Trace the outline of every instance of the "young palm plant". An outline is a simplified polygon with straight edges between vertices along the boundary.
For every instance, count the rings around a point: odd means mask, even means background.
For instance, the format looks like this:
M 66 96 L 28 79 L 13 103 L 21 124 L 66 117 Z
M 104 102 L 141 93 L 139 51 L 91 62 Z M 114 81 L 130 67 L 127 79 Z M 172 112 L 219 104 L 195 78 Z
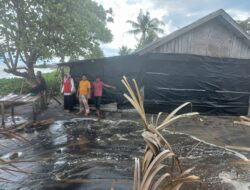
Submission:
M 193 175 L 189 175 L 194 168 L 183 171 L 182 170 L 179 159 L 168 142 L 161 134 L 159 131 L 171 125 L 172 123 L 181 118 L 188 118 L 196 116 L 200 113 L 194 112 L 177 115 L 175 114 L 184 107 L 190 104 L 189 102 L 183 104 L 177 108 L 172 112 L 160 123 L 159 122 L 162 113 L 158 113 L 157 117 L 155 122 L 152 116 L 151 121 L 148 121 L 145 113 L 142 96 L 141 95 L 137 83 L 133 78 L 134 87 L 135 91 L 132 88 L 126 77 L 123 77 L 122 82 L 128 90 L 129 95 L 125 94 L 124 95 L 137 111 L 139 114 L 143 122 L 143 125 L 145 129 L 142 135 L 146 144 L 143 162 L 141 167 L 140 161 L 137 157 L 135 159 L 134 182 L 133 186 L 133 190 L 178 190 L 184 183 L 188 183 L 199 182 L 200 177 Z M 173 160 L 173 169 L 175 169 L 174 164 L 175 163 L 178 169 L 175 171 L 166 172 L 167 166 L 163 162 L 169 159 Z

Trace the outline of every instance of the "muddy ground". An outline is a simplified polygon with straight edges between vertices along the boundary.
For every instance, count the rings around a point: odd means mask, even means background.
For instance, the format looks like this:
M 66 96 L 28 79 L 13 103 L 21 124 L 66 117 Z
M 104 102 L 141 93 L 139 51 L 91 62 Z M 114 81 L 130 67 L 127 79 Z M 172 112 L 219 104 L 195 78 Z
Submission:
M 229 145 L 234 146 L 243 146 L 250 147 L 250 127 L 242 125 L 237 124 L 233 124 L 233 121 L 239 120 L 239 117 L 235 116 L 205 116 L 201 116 L 201 121 L 194 119 L 182 119 L 175 123 L 171 125 L 168 129 L 174 132 L 180 132 L 194 136 L 200 139 L 213 144 L 221 146 L 225 146 Z M 52 101 L 47 111 L 43 112 L 38 115 L 38 120 L 53 118 L 56 120 L 60 120 L 71 119 L 79 116 L 75 114 L 77 111 L 70 113 L 63 112 L 62 108 L 56 102 Z M 112 119 L 116 120 L 123 119 L 129 119 L 134 120 L 140 122 L 140 119 L 137 113 L 132 111 L 124 112 L 117 113 L 111 112 L 107 112 L 104 114 L 105 119 Z M 30 120 L 32 119 L 32 110 L 31 105 L 24 105 L 16 107 L 16 115 L 22 116 Z M 96 118 L 96 114 L 91 113 L 90 117 Z M 149 120 L 152 116 L 148 115 Z M 164 114 L 162 117 L 164 118 Z
M 113 188 L 116 190 L 131 189 L 133 173 L 134 157 L 142 157 L 143 153 L 144 145 L 141 135 L 142 128 L 139 118 L 136 113 L 128 112 L 105 113 L 105 119 L 98 121 L 93 113 L 89 118 L 80 117 L 74 113 L 66 113 L 53 101 L 48 110 L 39 114 L 38 120 L 54 118 L 56 122 L 51 125 L 35 129 L 33 128 L 21 133 L 32 142 L 32 145 L 20 144 L 14 143 L 8 139 L 1 138 L 1 143 L 11 148 L 0 150 L 0 155 L 5 158 L 11 153 L 19 152 L 19 160 L 36 159 L 41 161 L 33 163 L 19 163 L 17 167 L 34 172 L 34 175 L 29 175 L 17 174 L 13 175 L 0 173 L 0 177 L 12 179 L 19 182 L 14 184 L 4 183 L 0 184 L 0 189 L 18 189 L 22 190 L 35 189 L 39 190 L 52 189 L 81 189 L 92 190 L 97 189 L 104 190 Z M 234 125 L 233 121 L 238 119 L 238 117 L 225 117 L 201 116 L 201 121 L 198 119 L 183 119 L 172 125 L 168 130 L 162 132 L 172 145 L 174 150 L 180 158 L 184 169 L 194 166 L 197 166 L 193 173 L 202 177 L 202 184 L 188 186 L 184 189 L 217 190 L 233 190 L 237 189 L 244 190 L 248 190 L 250 186 L 250 168 L 246 165 L 235 165 L 234 162 L 243 159 L 250 158 L 249 152 L 245 151 L 232 151 L 223 147 L 227 145 L 236 146 L 250 146 L 250 127 L 238 125 Z M 16 114 L 26 119 L 32 118 L 30 105 L 16 107 Z M 199 143 L 199 145 L 189 154 L 190 150 Z M 71 180 L 70 184 L 67 180 Z

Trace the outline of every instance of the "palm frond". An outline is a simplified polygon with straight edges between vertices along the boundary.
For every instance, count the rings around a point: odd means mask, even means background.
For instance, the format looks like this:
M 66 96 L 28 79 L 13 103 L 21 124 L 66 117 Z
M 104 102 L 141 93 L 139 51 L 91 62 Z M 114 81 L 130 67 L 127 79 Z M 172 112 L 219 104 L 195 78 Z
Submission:
M 184 107 L 190 104 L 190 102 L 185 103 L 180 106 L 173 111 L 158 125 L 159 120 L 162 114 L 161 111 L 157 116 L 155 123 L 152 115 L 151 122 L 148 122 L 146 116 L 143 103 L 143 100 L 140 93 L 139 88 L 134 78 L 133 81 L 135 93 L 130 84 L 125 76 L 122 81 L 122 82 L 127 89 L 130 96 L 124 94 L 125 98 L 130 102 L 137 111 L 142 119 L 145 130 L 142 134 L 144 140 L 146 145 L 142 167 L 142 170 L 140 167 L 140 163 L 138 158 L 135 159 L 134 184 L 133 190 L 154 190 L 159 189 L 162 184 L 164 190 L 178 190 L 184 183 L 195 182 L 199 181 L 199 177 L 188 174 L 195 168 L 191 168 L 182 172 L 179 159 L 178 158 L 173 151 L 170 144 L 168 142 L 158 130 L 168 126 L 177 120 L 181 118 L 187 118 L 196 116 L 200 113 L 194 112 L 177 115 L 175 114 L 179 111 Z M 162 162 L 169 158 L 173 159 L 174 163 L 178 166 L 179 171 L 179 175 L 173 178 L 170 173 L 166 172 L 162 175 L 156 180 L 156 175 L 166 166 Z M 167 184 L 166 181 L 170 176 L 171 178 Z
M 133 190 L 140 190 L 141 182 L 141 175 L 140 162 L 138 158 L 135 158 L 135 162 L 134 177 L 134 181 Z
M 200 115 L 199 114 L 198 112 L 192 112 L 190 113 L 182 114 L 174 117 L 169 120 L 168 120 L 164 122 L 156 128 L 159 130 L 162 129 L 168 126 L 179 119 L 184 118 L 188 118 L 196 116 Z

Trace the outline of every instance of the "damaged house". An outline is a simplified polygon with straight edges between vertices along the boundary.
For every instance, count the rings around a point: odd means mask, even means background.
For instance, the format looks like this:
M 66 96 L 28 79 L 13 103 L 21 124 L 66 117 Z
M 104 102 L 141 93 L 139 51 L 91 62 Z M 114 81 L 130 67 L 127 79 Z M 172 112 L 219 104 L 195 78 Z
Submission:
M 62 66 L 69 66 L 71 74 L 77 82 L 84 73 L 91 81 L 98 75 L 106 82 L 117 87 L 117 91 L 107 92 L 104 93 L 104 102 L 110 102 L 116 101 L 121 106 L 127 103 L 123 97 L 125 90 L 121 82 L 121 78 L 125 75 L 129 79 L 135 78 L 144 92 L 144 103 L 147 112 L 167 112 L 187 101 L 192 102 L 192 111 L 198 111 L 205 114 L 218 115 L 246 115 L 248 112 L 250 88 L 250 38 L 224 10 L 219 10 L 204 17 L 189 25 L 155 41 L 130 55 L 124 56 L 118 56 L 99 59 L 78 61 L 59 64 Z

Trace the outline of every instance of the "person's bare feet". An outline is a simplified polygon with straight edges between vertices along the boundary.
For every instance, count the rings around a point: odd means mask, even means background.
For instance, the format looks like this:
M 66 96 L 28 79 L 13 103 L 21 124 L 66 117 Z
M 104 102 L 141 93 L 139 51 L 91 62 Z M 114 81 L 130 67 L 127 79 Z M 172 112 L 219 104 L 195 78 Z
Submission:
M 84 112 L 82 111 L 80 111 L 76 113 L 78 115 Z

